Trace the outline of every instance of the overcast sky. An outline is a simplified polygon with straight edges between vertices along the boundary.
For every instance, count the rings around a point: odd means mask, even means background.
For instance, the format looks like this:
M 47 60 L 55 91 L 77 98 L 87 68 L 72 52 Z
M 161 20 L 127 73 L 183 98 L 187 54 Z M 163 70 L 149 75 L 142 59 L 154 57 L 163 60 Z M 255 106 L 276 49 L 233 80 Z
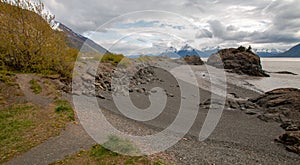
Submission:
M 160 0 L 84 0 L 44 0 L 45 5 L 52 13 L 56 15 L 56 19 L 74 30 L 74 31 L 89 37 L 106 48 L 112 51 L 128 55 L 143 54 L 162 51 L 169 46 L 180 48 L 183 44 L 187 43 L 199 50 L 218 46 L 223 47 L 235 47 L 241 45 L 250 45 L 255 48 L 271 48 L 286 49 L 300 42 L 300 0 L 294 0 L 214 0 L 170 0 L 166 1 Z

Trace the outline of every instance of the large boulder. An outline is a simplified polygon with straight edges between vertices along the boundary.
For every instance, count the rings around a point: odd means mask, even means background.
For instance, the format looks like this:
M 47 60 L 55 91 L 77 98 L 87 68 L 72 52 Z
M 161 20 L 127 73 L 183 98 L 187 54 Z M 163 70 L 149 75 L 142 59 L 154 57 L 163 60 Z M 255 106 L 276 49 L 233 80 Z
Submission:
M 260 57 L 249 50 L 247 50 L 243 47 L 236 48 L 238 49 L 233 48 L 225 49 L 221 50 L 216 53 L 212 54 L 209 58 L 207 62 L 207 64 L 218 68 L 223 68 L 228 70 L 226 71 L 228 71 L 240 74 L 245 74 L 253 76 L 268 77 L 269 75 L 265 73 L 265 72 L 262 68 L 261 64 Z
M 182 61 L 183 60 L 189 65 L 203 65 L 204 63 L 199 56 L 193 55 L 189 56 L 191 55 L 187 55 L 187 56 L 182 57 Z

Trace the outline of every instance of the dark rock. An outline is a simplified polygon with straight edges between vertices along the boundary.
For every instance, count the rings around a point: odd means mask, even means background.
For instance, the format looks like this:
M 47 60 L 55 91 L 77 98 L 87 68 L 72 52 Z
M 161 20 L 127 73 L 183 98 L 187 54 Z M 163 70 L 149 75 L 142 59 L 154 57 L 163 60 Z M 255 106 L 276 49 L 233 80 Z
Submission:
M 223 68 L 228 70 L 228 71 L 240 74 L 245 74 L 253 76 L 268 77 L 269 77 L 262 68 L 260 58 L 259 56 L 250 51 L 247 51 L 243 49 L 228 48 L 230 49 L 225 49 L 221 50 L 216 53 L 211 55 L 208 60 L 206 64 L 219 68 Z
M 286 145 L 286 149 L 292 152 L 294 152 L 300 154 L 300 131 L 287 131 L 287 132 L 279 137 L 278 141 Z
M 287 131 L 295 131 L 300 130 L 298 126 L 300 124 L 297 124 L 291 120 L 287 120 L 281 124 L 280 127 Z
M 199 56 L 194 55 L 190 56 L 189 55 L 182 57 L 182 61 L 183 60 L 189 65 L 203 65 L 204 63 Z
M 279 137 L 278 141 L 286 145 L 286 149 L 293 152 L 300 154 L 300 129 L 299 125 L 300 121 L 300 90 L 293 88 L 279 88 L 281 89 L 276 89 L 266 93 L 257 98 L 248 100 L 260 106 L 263 114 L 257 117 L 265 121 L 275 121 L 281 123 L 280 127 L 287 131 L 286 133 Z
M 268 114 L 263 114 L 258 116 L 258 118 L 266 122 L 273 121 L 278 122 L 282 121 L 280 119 L 279 113 L 271 114 L 273 113 L 266 113 Z
M 286 74 L 295 75 L 299 75 L 288 71 L 280 71 L 278 72 L 272 72 L 270 73 L 282 74 Z
M 143 93 L 147 90 L 144 88 L 139 88 L 135 90 L 139 93 Z
M 174 97 L 174 94 L 171 93 L 167 93 L 167 96 L 170 97 Z
M 281 89 L 276 89 L 269 92 L 267 92 L 259 97 L 254 99 L 250 99 L 251 102 L 256 104 L 262 108 L 264 114 L 281 114 L 281 117 L 280 122 L 284 122 L 284 120 L 289 119 L 290 119 L 296 122 L 299 122 L 300 118 L 300 91 L 299 89 L 291 88 L 279 88 Z
M 155 90 L 151 90 L 151 93 L 157 93 L 157 91 Z
M 249 115 L 256 115 L 257 113 L 257 111 L 251 110 L 246 110 L 245 113 Z
M 96 97 L 102 99 L 106 99 L 104 96 L 99 93 L 98 94 L 97 92 Z

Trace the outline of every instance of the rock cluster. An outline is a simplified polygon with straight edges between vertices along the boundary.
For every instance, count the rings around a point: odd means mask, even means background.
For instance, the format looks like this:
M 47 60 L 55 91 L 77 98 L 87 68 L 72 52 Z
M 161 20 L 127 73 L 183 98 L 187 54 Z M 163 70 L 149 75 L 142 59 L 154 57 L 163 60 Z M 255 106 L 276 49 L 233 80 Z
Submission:
M 300 90 L 293 88 L 280 88 L 267 92 L 256 98 L 251 99 L 247 100 L 235 99 L 231 99 L 227 98 L 224 105 L 224 110 L 241 110 L 250 115 L 256 115 L 260 119 L 266 122 L 276 122 L 280 123 L 281 128 L 287 132 L 275 140 L 286 145 L 287 150 L 300 154 Z M 223 103 L 219 100 L 213 100 L 208 99 L 199 106 L 206 109 L 210 108 L 210 104 L 217 104 L 221 105 Z
M 157 76 L 154 70 L 154 67 L 152 66 L 146 67 L 148 66 L 138 66 L 137 69 L 138 71 L 133 75 L 131 80 L 131 84 L 130 86 L 138 85 L 142 84 L 146 84 L 152 82 L 161 80 L 157 77 Z
M 247 114 L 252 115 L 260 114 L 260 107 L 254 103 L 251 102 L 247 100 L 239 100 L 231 99 L 227 98 L 224 105 L 224 109 L 227 110 L 239 110 L 243 111 Z M 221 105 L 222 103 L 222 101 L 220 100 L 215 100 L 207 99 L 206 101 L 200 104 L 200 107 L 205 109 L 209 109 L 212 103 L 213 104 L 217 104 Z
M 114 66 L 109 63 L 101 63 L 96 71 L 93 66 L 87 69 L 81 69 L 86 71 L 79 71 L 84 74 L 79 76 L 81 81 L 74 82 L 76 89 L 73 89 L 73 94 L 80 95 L 94 96 L 99 97 L 105 99 L 101 94 L 104 90 L 105 91 L 116 93 L 120 93 L 124 94 L 126 93 L 135 91 L 141 93 L 146 91 L 137 87 L 137 85 L 146 84 L 156 81 L 160 80 L 156 75 L 153 66 L 149 66 L 145 64 L 139 64 L 133 67 L 127 68 L 118 68 Z
M 262 111 L 262 114 L 258 117 L 261 119 L 265 121 L 274 121 L 282 123 L 281 127 L 287 131 L 291 131 L 298 130 L 298 126 L 300 121 L 300 91 L 299 89 L 291 88 L 279 88 L 281 89 L 276 89 L 269 92 L 267 92 L 259 97 L 258 98 L 252 99 L 250 101 L 260 106 Z
M 265 73 L 265 72 L 262 68 L 260 58 L 259 56 L 248 50 L 237 48 L 239 49 L 232 48 L 228 48 L 230 49 L 225 49 L 221 50 L 216 53 L 212 54 L 208 59 L 207 64 L 218 68 L 227 69 L 227 71 L 236 73 L 241 74 L 246 74 L 252 76 L 268 77 L 269 75 Z
M 251 100 L 250 101 L 260 106 L 261 108 L 262 114 L 257 117 L 265 121 L 273 121 L 281 123 L 281 127 L 287 131 L 287 132 L 278 138 L 277 140 L 282 143 L 285 144 L 287 149 L 294 152 L 300 154 L 300 90 L 293 88 L 279 88 L 281 89 L 276 89 L 266 93 L 259 97 Z

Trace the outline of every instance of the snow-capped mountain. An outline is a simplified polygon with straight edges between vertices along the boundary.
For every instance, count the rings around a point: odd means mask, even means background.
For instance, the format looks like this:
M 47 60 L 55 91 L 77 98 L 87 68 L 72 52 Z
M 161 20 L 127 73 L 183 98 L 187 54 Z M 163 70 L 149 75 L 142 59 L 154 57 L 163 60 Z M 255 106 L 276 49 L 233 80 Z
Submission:
M 192 56 L 190 55 L 194 55 L 201 56 L 201 52 L 198 50 L 194 48 L 187 44 L 185 45 L 181 48 L 181 49 L 177 51 L 177 54 L 182 57 L 189 55 Z
M 55 19 L 55 15 L 50 12 L 44 5 L 40 0 L 0 0 L 2 2 L 10 4 L 16 6 L 20 7 L 20 8 L 34 12 L 39 15 L 50 25 L 52 29 L 59 30 L 58 28 L 59 24 L 53 19 Z
M 252 49 L 252 51 L 261 57 L 273 57 L 277 55 L 282 53 L 284 51 L 275 48 L 267 49 L 268 48 L 257 49 L 253 48 L 255 49 Z
M 172 58 L 180 58 L 180 57 L 177 53 L 177 49 L 176 48 L 171 46 L 172 47 L 167 48 L 164 52 L 159 55 L 162 56 L 166 56 Z
M 183 46 L 178 50 L 174 47 L 170 47 L 166 49 L 162 54 L 161 52 L 161 56 L 167 56 L 173 58 L 178 58 L 183 57 L 189 55 L 194 55 L 199 56 L 203 58 L 209 57 L 211 54 L 216 53 L 219 49 L 220 51 L 220 47 L 208 48 L 204 48 L 200 50 L 197 49 L 187 44 Z

